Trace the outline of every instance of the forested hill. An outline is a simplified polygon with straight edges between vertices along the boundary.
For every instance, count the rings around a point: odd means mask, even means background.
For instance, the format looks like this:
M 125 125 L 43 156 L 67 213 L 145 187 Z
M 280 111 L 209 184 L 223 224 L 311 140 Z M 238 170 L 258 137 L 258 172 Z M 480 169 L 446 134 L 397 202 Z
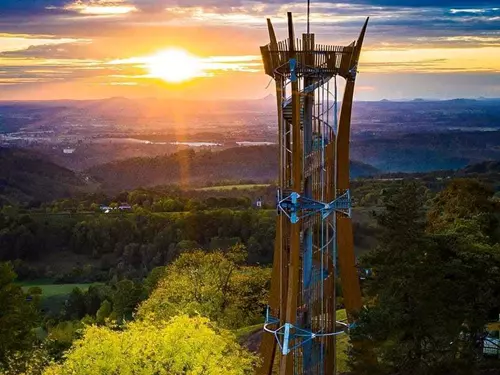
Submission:
M 86 190 L 87 186 L 82 179 L 69 170 L 53 163 L 48 160 L 43 156 L 35 152 L 26 150 L 5 148 L 0 148 L 0 205 L 5 204 L 23 204 L 38 201 L 48 201 L 59 198 L 69 196 L 81 191 Z
M 232 148 L 217 152 L 207 151 L 194 152 L 193 150 L 188 150 L 167 156 L 148 158 L 136 158 L 100 165 L 90 169 L 86 172 L 101 182 L 106 190 L 120 190 L 151 186 L 171 184 L 192 185 L 202 185 L 223 180 L 237 181 L 242 180 L 251 180 L 257 182 L 269 181 L 277 179 L 278 163 L 277 146 L 253 146 Z M 353 177 L 372 175 L 378 173 L 377 169 L 359 162 L 351 162 L 351 173 Z
M 479 174 L 500 174 L 500 161 L 486 161 L 484 162 L 470 165 L 466 167 L 462 170 L 463 173 L 468 175 Z
M 495 187 L 498 191 L 500 188 L 500 161 L 490 160 L 468 165 L 462 169 L 452 170 L 437 170 L 429 172 L 417 173 L 394 173 L 382 174 L 376 177 L 391 179 L 392 178 L 410 179 L 414 178 L 427 180 L 431 180 L 447 178 L 473 178 L 478 179 L 485 183 Z

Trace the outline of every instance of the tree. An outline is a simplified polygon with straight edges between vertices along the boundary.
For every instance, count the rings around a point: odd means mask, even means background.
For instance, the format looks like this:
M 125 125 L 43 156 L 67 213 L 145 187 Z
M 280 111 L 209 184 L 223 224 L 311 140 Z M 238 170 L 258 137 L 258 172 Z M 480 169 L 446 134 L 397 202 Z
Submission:
M 374 371 L 368 351 L 374 350 L 380 366 L 389 366 L 392 362 L 401 342 L 397 340 L 389 341 L 393 334 L 398 337 L 401 331 L 391 332 L 383 324 L 394 312 L 393 320 L 412 317 L 411 312 L 405 313 L 405 308 L 410 305 L 408 299 L 415 295 L 400 286 L 403 282 L 410 286 L 414 285 L 407 278 L 415 274 L 414 265 L 419 263 L 414 261 L 421 254 L 420 247 L 424 231 L 424 223 L 422 205 L 422 196 L 418 192 L 418 187 L 414 184 L 406 184 L 399 190 L 394 192 L 387 198 L 385 211 L 376 217 L 379 227 L 379 246 L 364 257 L 361 261 L 363 267 L 372 269 L 376 276 L 369 281 L 366 293 L 367 297 L 374 301 L 361 313 L 358 327 L 352 334 L 353 341 L 365 343 L 353 348 L 352 359 L 353 371 L 361 373 Z M 407 329 L 413 328 L 409 322 L 405 322 Z M 404 330 L 399 323 L 394 327 Z M 381 368 L 377 371 L 382 372 Z
M 44 375 L 87 375 L 102 374 L 141 375 L 160 374 L 179 375 L 190 374 L 194 375 L 211 374 L 243 375 L 252 373 L 255 361 L 255 357 L 244 350 L 237 344 L 234 335 L 226 331 L 218 329 L 206 319 L 200 317 L 190 318 L 186 316 L 179 316 L 167 321 L 153 321 L 149 319 L 130 323 L 120 332 L 107 327 L 90 326 L 86 328 L 83 338 L 75 342 L 73 348 L 67 353 L 65 361 L 61 364 L 55 364 L 46 369 Z
M 468 321 L 469 328 L 475 327 L 475 331 L 481 331 L 482 327 L 488 318 L 497 321 L 500 311 L 500 291 L 500 284 L 497 270 L 499 266 L 500 252 L 500 239 L 498 215 L 500 206 L 493 199 L 494 191 L 488 186 L 483 184 L 476 180 L 459 179 L 451 182 L 436 198 L 432 203 L 428 216 L 429 220 L 428 225 L 429 231 L 438 235 L 448 244 L 453 244 L 453 252 L 463 268 L 464 276 L 467 282 L 468 289 L 461 292 L 466 293 L 470 301 L 474 301 L 475 310 L 469 313 L 473 315 Z
M 270 275 L 269 270 L 256 267 L 243 267 L 242 263 L 246 257 L 246 252 L 240 244 L 225 253 L 218 251 L 207 253 L 201 250 L 184 253 L 175 261 L 164 270 L 165 275 L 151 295 L 139 308 L 138 315 L 142 317 L 152 314 L 159 318 L 170 317 L 183 313 L 191 315 L 201 314 L 220 324 L 225 327 L 234 328 L 250 324 L 255 324 L 263 314 L 267 299 L 267 288 Z
M 45 346 L 42 344 L 34 347 L 28 350 L 20 352 L 16 352 L 9 356 L 7 363 L 4 367 L 0 369 L 0 373 L 3 375 L 41 375 L 46 367 L 51 363 L 51 357 L 49 352 Z
M 96 212 L 96 213 L 101 211 L 100 208 L 100 206 L 96 203 L 92 203 L 90 206 L 90 211 L 95 212 Z
M 206 208 L 206 207 L 203 203 L 196 199 L 191 199 L 186 203 L 185 208 L 185 210 L 190 211 L 202 210 Z
M 96 314 L 96 322 L 99 324 L 104 324 L 107 318 L 111 315 L 112 311 L 112 305 L 108 300 L 104 300 Z
M 75 287 L 70 294 L 68 298 L 65 303 L 64 312 L 64 316 L 66 320 L 78 320 L 82 318 L 86 315 L 86 307 L 85 294 L 79 287 Z
M 352 339 L 365 344 L 352 348 L 351 366 L 356 374 L 394 374 L 425 375 L 450 373 L 459 374 L 473 374 L 477 360 L 477 339 L 483 331 L 490 312 L 498 303 L 500 280 L 498 273 L 500 262 L 499 251 L 482 246 L 480 251 L 476 251 L 473 244 L 454 234 L 448 233 L 427 233 L 423 208 L 424 198 L 420 189 L 414 184 L 406 184 L 397 192 L 388 197 L 385 212 L 378 216 L 379 235 L 379 246 L 362 259 L 362 266 L 372 269 L 374 275 L 367 281 L 366 294 L 369 303 L 361 313 L 356 327 L 352 332 Z M 370 361 L 369 352 L 373 352 L 377 360 L 376 364 Z
M 146 278 L 143 283 L 145 289 L 148 295 L 150 295 L 157 287 L 160 281 L 165 277 L 166 273 L 166 267 L 164 266 L 160 266 L 153 269 L 152 269 L 148 276 Z
M 231 294 L 230 301 L 225 310 L 221 323 L 226 326 L 239 327 L 252 325 L 262 321 L 268 302 L 268 291 L 270 288 L 270 280 L 271 274 L 269 268 L 255 267 L 241 267 L 233 276 L 231 282 Z
M 124 279 L 118 282 L 113 286 L 112 298 L 113 306 L 113 312 L 111 316 L 114 319 L 120 322 L 124 319 L 131 319 L 133 311 L 141 299 L 142 295 L 142 288 L 134 283 L 133 281 Z
M 35 299 L 28 298 L 20 286 L 13 284 L 16 276 L 10 264 L 6 263 L 0 263 L 0 370 L 7 362 L 8 356 L 16 352 L 21 352 L 30 348 L 35 339 L 33 330 L 38 320 L 38 306 Z
M 437 232 L 449 229 L 456 225 L 473 222 L 480 227 L 480 232 L 486 236 L 492 236 L 499 225 L 495 213 L 498 209 L 492 199 L 494 191 L 489 187 L 476 180 L 470 179 L 457 179 L 449 183 L 447 187 L 437 195 L 433 202 L 428 215 L 429 223 L 429 227 L 431 231 Z
M 54 326 L 48 325 L 47 330 L 48 334 L 45 347 L 52 359 L 60 359 L 65 351 L 69 349 L 75 339 L 83 328 L 83 323 L 78 320 L 72 321 L 63 321 L 56 324 Z

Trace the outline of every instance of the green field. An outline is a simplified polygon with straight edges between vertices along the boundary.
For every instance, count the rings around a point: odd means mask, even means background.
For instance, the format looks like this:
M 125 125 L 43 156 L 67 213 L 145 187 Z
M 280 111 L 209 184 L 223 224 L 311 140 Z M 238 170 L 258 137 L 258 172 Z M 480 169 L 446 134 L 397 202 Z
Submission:
M 86 291 L 93 283 L 77 284 L 54 284 L 34 281 L 32 282 L 24 282 L 19 284 L 23 287 L 23 291 L 27 292 L 31 287 L 40 287 L 42 290 L 42 299 L 70 294 L 74 288 L 79 288 L 83 291 Z
M 42 289 L 41 304 L 41 309 L 47 313 L 59 314 L 63 308 L 67 298 L 75 288 L 78 288 L 85 292 L 92 285 L 98 285 L 98 283 L 65 284 L 55 284 L 49 280 L 36 280 L 28 282 L 21 282 L 17 284 L 22 286 L 23 291 L 26 292 L 32 287 L 38 287 Z
M 218 186 L 206 187 L 197 189 L 195 190 L 202 191 L 222 191 L 235 189 L 240 190 L 247 190 L 261 188 L 265 188 L 271 186 L 268 184 L 247 184 L 245 185 L 234 185 Z

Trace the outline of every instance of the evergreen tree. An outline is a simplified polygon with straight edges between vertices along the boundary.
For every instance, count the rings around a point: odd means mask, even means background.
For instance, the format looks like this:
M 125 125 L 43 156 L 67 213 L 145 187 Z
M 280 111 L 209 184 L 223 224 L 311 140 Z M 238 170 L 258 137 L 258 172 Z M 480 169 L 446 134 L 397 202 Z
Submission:
M 405 183 L 400 190 L 388 198 L 385 211 L 377 218 L 380 234 L 378 247 L 362 259 L 363 266 L 372 269 L 373 273 L 366 286 L 367 306 L 362 312 L 357 326 L 352 333 L 354 341 L 367 343 L 362 346 L 355 346 L 352 350 L 351 366 L 356 374 L 406 374 L 411 375 L 472 374 L 477 368 L 478 349 L 476 345 L 478 338 L 483 331 L 489 315 L 498 303 L 498 296 L 500 260 L 498 249 L 481 247 L 477 252 L 477 243 L 468 241 L 456 233 L 427 233 L 422 192 L 417 185 Z M 375 354 L 377 364 L 369 360 L 371 352 Z
M 23 292 L 21 287 L 14 284 L 16 276 L 10 264 L 6 263 L 0 263 L 0 369 L 7 364 L 8 357 L 17 352 L 25 351 L 31 347 L 35 339 L 33 329 L 36 325 L 38 320 L 38 298 L 28 296 Z

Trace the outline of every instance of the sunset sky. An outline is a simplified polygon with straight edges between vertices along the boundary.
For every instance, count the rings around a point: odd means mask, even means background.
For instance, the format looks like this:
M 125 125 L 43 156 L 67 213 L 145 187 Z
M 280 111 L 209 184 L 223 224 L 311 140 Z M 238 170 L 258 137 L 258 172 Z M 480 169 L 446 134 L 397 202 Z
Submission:
M 305 30 L 306 1 L 260 0 L 0 0 L 0 99 L 81 99 L 117 96 L 134 97 L 181 97 L 219 99 L 259 98 L 268 95 L 269 78 L 263 74 L 258 47 L 268 42 L 265 18 L 271 17 L 281 40 L 285 38 L 285 19 L 287 11 L 293 11 L 298 35 Z M 344 45 L 356 39 L 366 16 L 371 16 L 365 47 L 361 60 L 356 99 L 363 100 L 425 98 L 500 97 L 500 2 L 496 0 L 354 0 L 346 2 L 312 0 L 311 28 L 320 43 Z M 174 68 L 183 74 L 172 74 Z

